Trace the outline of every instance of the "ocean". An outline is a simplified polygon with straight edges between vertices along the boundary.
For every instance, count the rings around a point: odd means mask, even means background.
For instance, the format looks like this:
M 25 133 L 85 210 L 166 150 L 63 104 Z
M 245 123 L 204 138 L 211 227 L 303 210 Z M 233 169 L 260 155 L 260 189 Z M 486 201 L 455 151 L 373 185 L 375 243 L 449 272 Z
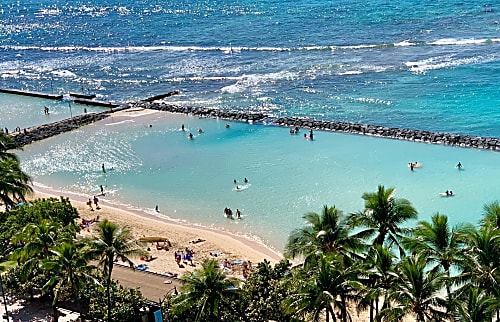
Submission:
M 187 106 L 261 112 L 273 117 L 292 116 L 482 136 L 500 137 L 500 6 L 494 2 L 466 1 L 402 1 L 391 4 L 381 1 L 190 1 L 5 1 L 0 2 L 0 87 L 66 94 L 70 92 L 93 93 L 103 101 L 128 102 L 175 90 L 181 93 L 166 100 L 171 103 Z M 232 123 L 228 132 L 224 121 L 200 119 L 187 116 L 167 116 L 163 113 L 148 117 L 106 121 L 26 147 L 20 154 L 22 165 L 38 184 L 92 195 L 96 186 L 105 183 L 109 200 L 149 211 L 157 204 L 164 213 L 173 218 L 251 235 L 280 250 L 291 230 L 303 226 L 302 215 L 309 211 L 320 212 L 323 204 L 335 204 L 347 213 L 363 209 L 361 193 L 375 191 L 378 184 L 395 187 L 398 195 L 413 202 L 424 220 L 438 211 L 449 215 L 455 223 L 461 220 L 477 221 L 484 203 L 496 200 L 499 153 L 330 133 L 318 132 L 313 143 L 288 134 L 287 129 L 261 124 Z M 58 102 L 0 94 L 0 128 L 26 127 L 81 113 L 84 107 L 75 105 L 69 111 L 67 98 Z M 243 221 L 227 221 L 221 214 L 226 206 L 243 210 Z M 205 132 L 189 142 L 179 129 L 182 122 L 192 130 L 202 126 Z M 242 180 L 245 176 L 251 181 L 247 190 L 233 191 L 233 179 Z M 412 172 L 405 165 L 411 161 L 422 161 L 423 167 Z M 452 188 L 457 196 L 443 199 L 437 193 Z M 47 104 L 54 112 L 48 117 L 40 113 Z M 101 163 L 115 170 L 102 174 Z M 465 168 L 459 172 L 454 166 L 460 160 Z

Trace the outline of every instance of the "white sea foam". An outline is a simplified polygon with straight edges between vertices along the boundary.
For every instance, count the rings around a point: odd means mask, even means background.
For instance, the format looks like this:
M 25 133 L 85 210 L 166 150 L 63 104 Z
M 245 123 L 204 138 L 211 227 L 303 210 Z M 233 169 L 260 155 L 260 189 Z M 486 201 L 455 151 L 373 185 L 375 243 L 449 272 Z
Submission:
M 475 57 L 468 57 L 458 58 L 454 55 L 444 55 L 442 56 L 432 57 L 420 61 L 410 62 L 405 62 L 405 64 L 412 73 L 420 74 L 432 70 L 454 67 L 458 66 L 491 62 L 492 61 L 496 61 L 497 59 L 494 55 L 490 55 L 486 57 L 479 56 Z
M 63 77 L 73 78 L 78 76 L 74 73 L 68 70 L 54 70 L 56 71 L 51 71 L 51 75 L 52 74 L 56 76 Z

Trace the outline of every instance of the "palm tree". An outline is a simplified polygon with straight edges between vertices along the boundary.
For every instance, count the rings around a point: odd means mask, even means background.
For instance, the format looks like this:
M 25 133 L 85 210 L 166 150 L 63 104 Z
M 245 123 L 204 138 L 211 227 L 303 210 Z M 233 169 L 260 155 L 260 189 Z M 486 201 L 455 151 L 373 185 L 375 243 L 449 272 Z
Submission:
M 478 288 L 467 286 L 462 289 L 457 291 L 458 294 L 456 301 L 455 299 L 453 316 L 455 321 L 468 322 L 491 322 L 495 309 L 498 309 L 499 305 L 497 298 L 487 295 L 486 291 Z
M 356 251 L 360 251 L 364 246 L 361 240 L 356 236 L 350 236 L 352 229 L 347 223 L 342 211 L 336 208 L 335 206 L 331 207 L 324 205 L 321 215 L 313 212 L 308 213 L 303 217 L 308 224 L 306 227 L 294 230 L 289 237 L 285 250 L 285 256 L 293 258 L 300 255 L 304 257 L 306 263 L 321 254 L 330 253 L 338 253 L 347 256 L 353 256 Z
M 353 214 L 351 218 L 352 222 L 357 226 L 367 227 L 362 233 L 368 235 L 377 235 L 373 241 L 373 245 L 383 245 L 387 238 L 390 245 L 394 244 L 398 246 L 401 254 L 405 253 L 399 242 L 403 235 L 411 230 L 399 226 L 411 219 L 417 219 L 417 211 L 408 200 L 394 197 L 394 188 L 385 189 L 383 185 L 379 185 L 377 193 L 365 193 L 361 196 L 365 201 L 365 208 L 363 211 Z
M 0 131 L 0 160 L 12 159 L 17 160 L 18 160 L 17 156 L 13 153 L 7 151 L 11 149 L 17 148 L 17 147 L 13 141 L 12 138 L 2 131 Z
M 32 223 L 28 224 L 17 234 L 13 237 L 12 242 L 13 245 L 17 245 L 11 256 L 11 259 L 18 261 L 21 265 L 22 276 L 26 279 L 35 274 L 40 262 L 48 257 L 50 248 L 57 244 L 61 227 L 58 222 L 49 218 L 47 219 L 43 219 L 39 224 Z
M 119 258 L 123 261 L 127 262 L 132 268 L 135 264 L 128 258 L 131 256 L 140 256 L 145 254 L 145 252 L 138 242 L 133 237 L 130 230 L 126 227 L 121 227 L 114 223 L 106 219 L 99 223 L 92 240 L 90 241 L 93 255 L 99 259 L 99 263 L 101 267 L 106 280 L 107 310 L 107 320 L 111 322 L 111 294 L 110 290 L 112 273 L 115 259 Z
M 24 200 L 25 196 L 33 191 L 29 184 L 31 180 L 30 177 L 21 170 L 18 159 L 13 158 L 6 158 L 0 161 L 0 199 L 8 209 L 17 204 L 17 200 Z
M 90 259 L 89 254 L 90 249 L 82 244 L 77 244 L 70 242 L 63 242 L 62 244 L 55 246 L 50 249 L 51 256 L 43 261 L 40 268 L 52 275 L 52 276 L 43 288 L 47 289 L 51 289 L 53 293 L 53 304 L 54 313 L 57 314 L 56 304 L 59 300 L 60 291 L 65 287 L 69 287 L 74 295 L 77 306 L 80 308 L 79 295 L 80 288 L 85 286 L 88 282 L 97 283 L 90 273 L 95 267 L 87 265 Z
M 464 227 L 458 226 L 450 229 L 447 216 L 437 213 L 431 217 L 431 222 L 421 221 L 414 230 L 412 237 L 403 239 L 402 244 L 410 251 L 426 258 L 428 262 L 435 263 L 435 269 L 439 267 L 443 269 L 447 279 L 446 283 L 447 301 L 449 305 L 448 309 L 451 309 L 451 297 L 450 270 L 453 265 L 457 268 L 462 267 L 464 263 L 462 235 L 464 231 Z
M 358 273 L 358 268 L 354 265 L 344 265 L 343 257 L 339 255 L 329 254 L 319 256 L 317 265 L 313 268 L 298 267 L 295 271 L 289 283 L 294 290 L 284 303 L 297 317 L 303 317 L 310 321 L 320 321 L 324 312 L 327 322 L 331 320 L 337 321 L 335 310 L 340 310 L 340 321 L 351 321 L 352 319 L 347 308 L 348 301 L 355 299 L 356 290 L 361 289 L 361 284 L 356 280 Z
M 389 291 L 387 299 L 392 306 L 381 311 L 378 317 L 385 321 L 393 321 L 400 320 L 406 316 L 415 316 L 417 322 L 434 321 L 441 321 L 446 318 L 446 314 L 442 309 L 441 305 L 444 301 L 438 295 L 444 285 L 444 279 L 443 274 L 435 270 L 426 270 L 426 261 L 425 257 L 417 255 L 413 255 L 404 258 L 397 266 L 398 279 Z
M 467 260 L 466 264 L 464 268 L 465 274 L 469 281 L 479 288 L 486 291 L 488 295 L 498 298 L 500 297 L 500 230 L 489 225 L 485 225 L 479 228 L 469 227 L 464 234 L 464 236 L 467 246 L 466 250 Z M 497 307 L 497 321 L 500 315 Z
M 369 303 L 370 315 L 370 321 L 374 321 L 374 315 L 377 315 L 379 311 L 379 302 L 383 303 L 382 309 L 387 308 L 390 303 L 386 300 L 388 291 L 395 282 L 397 278 L 397 274 L 395 271 L 395 263 L 396 257 L 390 249 L 377 245 L 373 245 L 369 251 L 363 263 L 364 268 L 360 274 L 360 280 L 365 286 L 364 291 L 365 295 L 359 306 L 360 309 L 365 309 Z
M 225 272 L 218 268 L 217 262 L 211 258 L 202 262 L 202 269 L 197 269 L 192 272 L 187 273 L 180 278 L 182 285 L 180 289 L 181 293 L 174 301 L 174 310 L 181 313 L 196 306 L 197 313 L 196 316 L 196 321 L 214 321 L 220 315 L 223 299 L 234 297 L 237 293 L 236 285 L 237 281 L 228 278 Z
M 483 214 L 483 218 L 481 221 L 482 225 L 490 225 L 494 228 L 500 229 L 500 205 L 499 201 L 494 201 L 489 204 L 485 204 L 483 207 L 484 212 Z

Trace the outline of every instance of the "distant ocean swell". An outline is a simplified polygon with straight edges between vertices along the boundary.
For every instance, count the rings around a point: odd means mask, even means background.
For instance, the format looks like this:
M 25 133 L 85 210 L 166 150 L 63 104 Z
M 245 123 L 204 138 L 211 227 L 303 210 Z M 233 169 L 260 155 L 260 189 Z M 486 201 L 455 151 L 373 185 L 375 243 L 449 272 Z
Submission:
M 321 51 L 350 50 L 379 49 L 397 47 L 417 46 L 421 47 L 430 46 L 463 46 L 480 45 L 500 43 L 500 38 L 474 39 L 462 39 L 446 38 L 428 42 L 413 42 L 407 40 L 395 43 L 349 45 L 337 46 L 338 45 L 318 46 L 292 47 L 261 47 L 229 46 L 218 47 L 210 46 L 170 46 L 166 45 L 158 46 L 126 46 L 110 47 L 100 46 L 96 47 L 80 46 L 34 46 L 4 45 L 0 46 L 0 49 L 23 51 L 29 50 L 52 51 L 63 51 L 61 52 L 74 51 L 105 52 L 143 52 L 166 51 L 179 52 L 192 51 L 220 51 L 226 53 L 248 51 L 292 52 L 299 51 Z

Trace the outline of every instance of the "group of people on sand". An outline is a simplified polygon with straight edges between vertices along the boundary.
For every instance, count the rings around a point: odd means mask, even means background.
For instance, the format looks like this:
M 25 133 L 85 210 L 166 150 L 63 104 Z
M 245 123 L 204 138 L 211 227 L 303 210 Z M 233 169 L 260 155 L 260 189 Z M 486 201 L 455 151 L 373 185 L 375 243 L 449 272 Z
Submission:
M 99 205 L 99 198 L 98 200 L 97 196 L 93 196 L 93 201 L 92 198 L 89 198 L 86 204 L 89 206 L 90 211 L 94 211 L 94 208 L 92 206 L 93 202 L 97 211 L 101 209 Z
M 174 253 L 174 257 L 177 264 L 179 268 L 183 268 L 184 267 L 182 263 L 187 264 L 189 263 L 190 266 L 195 266 L 192 260 L 194 254 L 193 250 L 190 249 L 186 247 L 185 252 L 183 251 L 175 251 Z
M 225 258 L 221 266 L 220 266 L 222 269 L 231 270 L 236 266 L 241 267 L 242 271 L 242 276 L 247 279 L 250 270 L 252 269 L 252 264 L 250 260 L 240 261 L 235 261 L 232 263 Z
M 82 220 L 80 224 L 79 225 L 82 229 L 89 228 L 93 223 L 98 222 L 99 222 L 99 216 L 97 216 L 94 218 L 89 220 L 82 218 Z

